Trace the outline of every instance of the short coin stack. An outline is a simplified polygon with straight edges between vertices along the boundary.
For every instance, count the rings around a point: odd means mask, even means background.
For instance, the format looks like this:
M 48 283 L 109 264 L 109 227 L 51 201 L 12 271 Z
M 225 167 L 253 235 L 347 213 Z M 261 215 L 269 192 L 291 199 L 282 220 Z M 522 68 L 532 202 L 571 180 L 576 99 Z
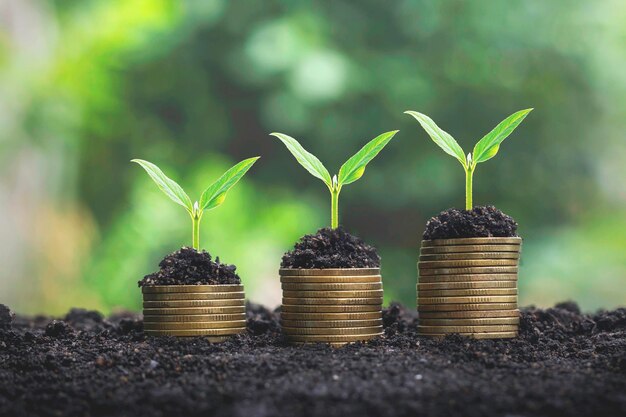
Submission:
M 335 347 L 348 343 L 369 340 L 382 334 L 382 315 L 383 287 L 379 268 L 313 269 L 294 269 L 287 268 L 279 270 L 283 293 L 281 313 L 281 327 L 288 341 L 293 344 L 316 343 L 329 343 Z
M 146 286 L 142 287 L 143 299 L 144 333 L 151 336 L 179 336 L 183 337 L 198 336 L 203 336 L 214 342 L 220 342 L 232 335 L 246 331 L 245 299 L 243 285 L 236 285 L 218 284 L 214 285 L 180 285 Z
M 427 336 L 443 336 L 453 333 L 480 339 L 512 338 L 518 336 L 519 314 L 517 299 L 518 270 L 521 247 L 521 237 L 489 237 L 487 238 L 471 238 L 423 240 L 418 265 L 419 273 L 417 306 L 419 313 L 419 334 Z

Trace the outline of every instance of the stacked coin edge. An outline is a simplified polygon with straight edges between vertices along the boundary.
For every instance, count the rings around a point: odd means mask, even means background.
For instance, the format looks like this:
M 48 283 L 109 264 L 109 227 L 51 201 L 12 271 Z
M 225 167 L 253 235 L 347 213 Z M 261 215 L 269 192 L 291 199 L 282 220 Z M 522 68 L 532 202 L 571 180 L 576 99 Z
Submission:
M 517 237 L 491 237 L 489 238 L 472 238 L 424 240 L 421 246 L 418 267 L 417 301 L 419 316 L 418 334 L 424 336 L 441 337 L 455 333 L 478 339 L 517 338 L 519 326 L 519 315 L 517 293 L 518 271 L 522 240 Z
M 297 345 L 309 343 L 326 343 L 336 347 L 350 343 L 370 340 L 383 334 L 382 313 L 383 289 L 380 268 L 352 268 L 306 269 L 284 268 L 279 270 L 283 296 L 281 311 L 281 326 L 286 339 L 290 344 Z
M 246 328 L 245 297 L 243 285 L 227 284 L 217 284 L 213 285 L 178 285 L 146 286 L 142 287 L 143 303 L 144 333 L 148 336 L 204 337 L 213 342 L 222 342 L 231 336 L 245 332 Z

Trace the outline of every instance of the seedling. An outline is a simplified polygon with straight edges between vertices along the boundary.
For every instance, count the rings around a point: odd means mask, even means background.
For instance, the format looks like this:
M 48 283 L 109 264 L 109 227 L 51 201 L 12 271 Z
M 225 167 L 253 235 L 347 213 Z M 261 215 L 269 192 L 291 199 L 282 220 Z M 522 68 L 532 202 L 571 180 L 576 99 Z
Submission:
M 191 217 L 192 223 L 192 240 L 193 248 L 199 251 L 200 247 L 199 239 L 200 233 L 200 224 L 204 211 L 215 208 L 223 203 L 227 193 L 245 174 L 260 157 L 254 157 L 242 161 L 237 164 L 224 173 L 220 178 L 206 189 L 202 194 L 200 200 L 193 203 L 181 186 L 171 179 L 166 176 L 157 166 L 147 161 L 139 159 L 134 159 L 130 161 L 140 164 L 156 184 L 160 190 L 168 196 L 174 202 L 184 207 Z
M 519 111 L 511 115 L 498 124 L 495 128 L 481 139 L 475 146 L 472 153 L 465 154 L 463 150 L 451 135 L 438 127 L 432 119 L 425 115 L 414 111 L 406 111 L 405 113 L 411 115 L 418 121 L 434 142 L 448 154 L 456 158 L 464 168 L 466 176 L 466 209 L 470 211 L 473 207 L 473 174 L 478 163 L 484 162 L 492 158 L 496 155 L 503 140 L 507 138 L 533 109 L 532 108 Z
M 331 228 L 337 228 L 339 224 L 338 209 L 338 203 L 339 195 L 343 186 L 354 182 L 363 176 L 367 164 L 382 150 L 398 131 L 397 130 L 384 133 L 372 140 L 341 166 L 339 173 L 331 178 L 329 171 L 327 170 L 317 157 L 307 151 L 300 145 L 298 141 L 291 137 L 280 133 L 274 133 L 270 134 L 281 140 L 296 159 L 307 171 L 324 182 L 327 186 L 331 194 Z

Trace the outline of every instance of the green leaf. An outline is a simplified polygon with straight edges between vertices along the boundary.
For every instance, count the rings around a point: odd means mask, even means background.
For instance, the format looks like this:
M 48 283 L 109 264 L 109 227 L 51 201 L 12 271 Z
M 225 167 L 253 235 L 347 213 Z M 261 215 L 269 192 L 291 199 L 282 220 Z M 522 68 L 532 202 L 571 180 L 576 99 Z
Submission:
M 532 108 L 519 111 L 511 115 L 501 122 L 490 132 L 481 139 L 475 146 L 473 152 L 473 158 L 475 164 L 486 161 L 492 158 L 497 154 L 500 145 L 503 140 L 507 138 L 533 109 Z
M 156 184 L 160 190 L 166 194 L 171 200 L 187 209 L 191 214 L 193 207 L 191 200 L 181 187 L 174 181 L 169 178 L 155 165 L 147 161 L 139 159 L 130 160 L 140 165 L 148 174 Z
M 432 119 L 425 115 L 414 111 L 405 111 L 405 113 L 415 117 L 421 125 L 435 143 L 448 154 L 454 157 L 465 167 L 466 165 L 466 158 L 464 152 L 460 146 L 451 135 L 438 127 Z
M 218 180 L 207 188 L 203 193 L 201 197 L 199 206 L 201 210 L 208 210 L 216 207 L 222 204 L 226 198 L 226 194 L 245 174 L 260 157 L 254 157 L 242 161 L 237 164 L 224 173 Z
M 398 131 L 397 130 L 384 133 L 372 140 L 341 166 L 338 178 L 338 185 L 341 186 L 354 182 L 360 178 L 364 173 L 367 164 L 385 147 Z
M 314 176 L 322 180 L 332 190 L 332 182 L 331 177 L 328 171 L 317 157 L 307 151 L 292 137 L 279 133 L 272 133 L 271 135 L 276 137 L 281 140 L 296 159 L 306 170 Z

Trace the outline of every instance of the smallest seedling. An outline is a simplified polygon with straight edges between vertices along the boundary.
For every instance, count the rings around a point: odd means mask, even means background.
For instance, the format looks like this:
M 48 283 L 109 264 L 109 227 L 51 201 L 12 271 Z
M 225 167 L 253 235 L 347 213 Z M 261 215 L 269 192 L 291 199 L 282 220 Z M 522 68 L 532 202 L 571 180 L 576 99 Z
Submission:
M 498 152 L 500 145 L 518 126 L 532 109 L 532 108 L 519 111 L 511 115 L 501 122 L 475 145 L 473 152 L 466 155 L 461 147 L 452 136 L 437 126 L 437 125 L 432 119 L 425 115 L 414 111 L 406 111 L 405 113 L 411 115 L 418 121 L 434 142 L 448 154 L 456 158 L 464 168 L 466 176 L 466 210 L 471 210 L 473 207 L 473 174 L 478 163 L 484 162 L 494 157 Z
M 200 235 L 200 224 L 204 211 L 212 209 L 220 205 L 224 202 L 227 193 L 245 174 L 260 157 L 254 157 L 242 161 L 237 164 L 224 173 L 220 178 L 206 189 L 202 194 L 200 200 L 193 203 L 181 186 L 171 179 L 166 176 L 157 166 L 147 161 L 139 159 L 134 159 L 131 161 L 140 165 L 148 174 L 156 184 L 160 190 L 168 196 L 174 202 L 184 207 L 191 217 L 192 221 L 192 240 L 193 248 L 199 251 L 200 247 L 199 237 Z

